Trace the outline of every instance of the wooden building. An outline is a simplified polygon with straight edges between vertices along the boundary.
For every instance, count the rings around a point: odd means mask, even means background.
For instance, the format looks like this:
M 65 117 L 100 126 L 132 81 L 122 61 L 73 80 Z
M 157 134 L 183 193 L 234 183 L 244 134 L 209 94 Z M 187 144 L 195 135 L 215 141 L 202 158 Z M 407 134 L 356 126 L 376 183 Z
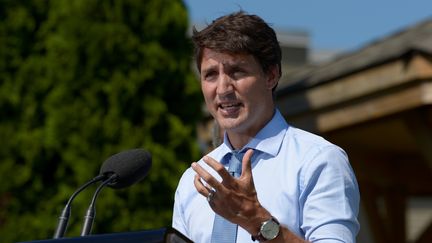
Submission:
M 283 77 L 279 84 L 276 101 L 279 108 L 288 121 L 296 126 L 321 135 L 346 150 L 358 179 L 361 193 L 363 222 L 359 242 L 398 243 L 412 242 L 421 243 L 432 242 L 432 222 L 426 218 L 424 223 L 419 221 L 420 217 L 432 215 L 432 76 L 432 18 L 412 27 L 376 41 L 355 51 L 340 56 L 332 61 L 313 67 L 304 67 Z M 416 218 L 412 216 L 416 211 L 420 215 Z

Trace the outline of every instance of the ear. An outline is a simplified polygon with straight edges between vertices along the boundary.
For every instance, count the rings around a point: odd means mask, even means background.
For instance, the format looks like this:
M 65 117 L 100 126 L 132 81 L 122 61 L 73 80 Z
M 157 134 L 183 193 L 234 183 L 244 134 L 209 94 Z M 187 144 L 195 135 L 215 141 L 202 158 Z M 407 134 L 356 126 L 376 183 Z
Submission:
M 279 74 L 279 66 L 277 65 L 272 65 L 267 73 L 266 88 L 270 90 L 272 90 L 278 83 L 280 77 Z

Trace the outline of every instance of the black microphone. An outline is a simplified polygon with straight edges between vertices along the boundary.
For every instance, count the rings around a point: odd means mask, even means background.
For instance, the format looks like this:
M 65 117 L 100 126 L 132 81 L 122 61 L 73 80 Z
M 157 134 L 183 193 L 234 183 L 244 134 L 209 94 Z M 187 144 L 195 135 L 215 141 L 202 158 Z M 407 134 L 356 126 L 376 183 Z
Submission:
M 108 177 L 115 173 L 117 177 L 107 185 L 115 189 L 127 187 L 143 179 L 148 173 L 152 165 L 152 161 L 151 154 L 143 149 L 133 149 L 121 152 L 110 157 L 105 161 L 100 170 L 100 174 L 104 175 Z
M 142 149 L 133 149 L 131 150 L 123 151 L 108 158 L 103 164 L 100 170 L 100 174 L 107 178 L 97 189 L 94 194 L 90 205 L 84 218 L 84 222 L 81 234 L 81 236 L 85 236 L 89 234 L 91 230 L 95 215 L 95 202 L 100 191 L 107 185 L 115 189 L 119 189 L 127 187 L 142 180 L 148 173 L 152 165 L 151 154 Z
M 71 204 L 75 197 L 83 190 L 94 183 L 104 180 L 104 181 L 98 188 L 94 196 L 94 200 L 101 189 L 107 184 L 115 189 L 126 187 L 142 179 L 147 175 L 151 165 L 151 155 L 143 149 L 131 149 L 133 150 L 124 151 L 109 157 L 103 164 L 100 170 L 100 174 L 83 185 L 75 191 L 69 199 L 59 218 L 56 230 L 53 238 L 55 239 L 63 237 L 66 231 L 71 209 Z

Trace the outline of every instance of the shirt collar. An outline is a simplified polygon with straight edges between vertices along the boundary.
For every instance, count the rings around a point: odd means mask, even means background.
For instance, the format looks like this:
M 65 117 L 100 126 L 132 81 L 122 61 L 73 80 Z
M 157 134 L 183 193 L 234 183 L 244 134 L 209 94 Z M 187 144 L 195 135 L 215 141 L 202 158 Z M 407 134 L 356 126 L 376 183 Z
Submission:
M 279 153 L 288 125 L 278 109 L 275 109 L 275 113 L 270 121 L 258 132 L 256 136 L 243 147 L 240 151 L 245 150 L 251 148 L 268 154 L 274 157 Z M 217 151 L 214 151 L 208 154 L 219 161 L 227 161 L 222 159 L 233 150 L 225 132 L 224 138 L 224 142 L 218 147 Z

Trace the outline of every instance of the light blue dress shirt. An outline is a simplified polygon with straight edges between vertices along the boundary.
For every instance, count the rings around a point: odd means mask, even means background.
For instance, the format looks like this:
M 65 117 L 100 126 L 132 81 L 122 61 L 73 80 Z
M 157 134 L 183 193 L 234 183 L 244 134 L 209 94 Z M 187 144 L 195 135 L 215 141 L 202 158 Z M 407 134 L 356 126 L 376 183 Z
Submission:
M 355 242 L 355 238 L 359 230 L 359 224 L 357 218 L 359 206 L 359 192 L 358 185 L 346 154 L 341 148 L 327 141 L 321 137 L 288 125 L 277 109 L 271 121 L 241 150 L 249 148 L 255 149 L 252 161 L 252 172 L 259 202 L 283 225 L 297 235 L 312 242 Z M 210 242 L 211 234 L 213 225 L 214 213 L 205 198 L 196 191 L 193 183 L 195 172 L 189 167 L 181 178 L 176 191 L 172 226 L 195 242 L 200 243 Z M 225 136 L 224 143 L 207 155 L 226 164 L 224 157 L 233 150 Z M 237 243 L 253 242 L 249 233 L 239 226 L 238 230 Z M 220 180 L 220 176 L 201 159 L 198 163 Z

